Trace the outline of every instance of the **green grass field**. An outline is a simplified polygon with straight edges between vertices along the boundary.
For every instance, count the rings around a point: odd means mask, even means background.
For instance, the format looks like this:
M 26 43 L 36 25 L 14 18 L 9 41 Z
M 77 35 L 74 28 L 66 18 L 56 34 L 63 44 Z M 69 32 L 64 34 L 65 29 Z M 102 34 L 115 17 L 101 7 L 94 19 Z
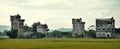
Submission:
M 82 38 L 84 39 L 80 38 L 44 38 L 42 39 L 0 39 L 0 49 L 4 48 L 5 49 L 120 49 L 120 39 L 88 39 Z

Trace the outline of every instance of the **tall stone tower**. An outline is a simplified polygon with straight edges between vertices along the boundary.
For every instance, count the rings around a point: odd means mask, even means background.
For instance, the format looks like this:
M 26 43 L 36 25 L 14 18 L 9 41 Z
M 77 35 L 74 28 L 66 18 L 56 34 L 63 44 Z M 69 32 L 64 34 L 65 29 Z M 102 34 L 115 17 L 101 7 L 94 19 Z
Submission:
M 106 37 L 110 38 L 111 37 L 115 37 L 115 20 L 112 16 L 112 18 L 104 18 L 96 19 L 96 37 Z
M 24 32 L 23 26 L 24 28 L 24 22 L 25 20 L 20 18 L 22 17 L 18 14 L 17 15 L 11 16 L 10 17 L 11 25 L 11 29 L 19 30 L 18 31 L 18 37 L 19 37 L 22 35 L 20 34 Z
M 84 21 L 83 23 L 81 18 L 79 19 L 72 19 L 73 28 L 73 32 L 72 36 L 75 37 L 77 35 L 85 34 L 84 33 L 85 28 L 84 30 L 84 28 L 85 24 L 84 26 L 85 22 Z

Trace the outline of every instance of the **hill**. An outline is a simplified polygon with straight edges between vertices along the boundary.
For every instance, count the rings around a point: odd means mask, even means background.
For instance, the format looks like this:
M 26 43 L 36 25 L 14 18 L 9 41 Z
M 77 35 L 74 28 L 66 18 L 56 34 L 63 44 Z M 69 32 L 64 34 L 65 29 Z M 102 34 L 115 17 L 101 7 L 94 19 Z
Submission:
M 71 32 L 72 30 L 72 28 L 60 28 L 56 30 L 59 30 L 57 31 L 67 32 Z
M 11 27 L 10 26 L 0 25 L 0 32 L 3 32 L 5 30 L 10 30 Z

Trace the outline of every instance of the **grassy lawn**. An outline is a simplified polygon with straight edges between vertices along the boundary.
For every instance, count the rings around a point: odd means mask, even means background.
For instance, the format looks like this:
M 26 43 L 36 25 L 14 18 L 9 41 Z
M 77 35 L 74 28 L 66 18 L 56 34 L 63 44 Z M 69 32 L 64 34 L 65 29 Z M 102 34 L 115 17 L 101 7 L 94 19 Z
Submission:
M 34 48 L 39 49 L 120 49 L 120 39 L 88 39 L 82 38 L 84 39 L 80 38 L 44 38 L 42 39 L 0 39 L 0 49 L 3 48 L 10 49 L 8 48 L 15 49 L 19 49 L 17 48 L 22 49 L 36 49 Z

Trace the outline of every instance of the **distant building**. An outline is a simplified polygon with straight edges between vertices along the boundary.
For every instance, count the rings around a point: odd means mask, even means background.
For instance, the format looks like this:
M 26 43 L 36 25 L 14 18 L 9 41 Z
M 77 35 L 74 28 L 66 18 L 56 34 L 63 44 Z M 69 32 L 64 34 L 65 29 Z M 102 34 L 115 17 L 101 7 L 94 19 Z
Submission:
M 47 34 L 49 29 L 48 28 L 47 24 L 40 24 L 42 25 L 38 25 L 37 28 L 37 32 L 45 34 Z
M 34 23 L 33 23 L 32 27 L 33 25 L 33 32 L 36 33 L 37 31 L 37 26 L 42 24 L 40 22 L 36 22 Z
M 115 37 L 115 21 L 113 17 L 111 18 L 104 18 L 96 19 L 96 37 L 109 37 L 107 38 Z
M 74 36 L 84 34 L 85 30 L 85 24 L 84 26 L 85 22 L 84 21 L 83 23 L 81 18 L 79 19 L 72 19 L 73 29 L 73 37 L 76 37 Z
M 120 38 L 120 28 L 115 28 L 115 36 L 116 38 Z
M 120 28 L 116 28 L 115 31 L 115 36 L 116 38 L 120 38 Z
M 17 15 L 11 16 L 10 17 L 11 25 L 11 29 L 15 29 L 18 30 L 18 37 L 22 36 L 21 35 L 21 32 L 22 34 L 24 30 L 23 26 L 24 28 L 24 22 L 25 20 L 20 18 L 22 17 L 18 14 Z

